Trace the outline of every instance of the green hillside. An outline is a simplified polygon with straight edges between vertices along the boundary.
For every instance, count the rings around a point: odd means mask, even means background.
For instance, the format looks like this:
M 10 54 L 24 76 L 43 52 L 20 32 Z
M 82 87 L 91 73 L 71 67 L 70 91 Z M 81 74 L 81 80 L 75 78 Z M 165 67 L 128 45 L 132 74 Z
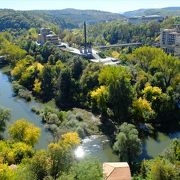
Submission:
M 66 28 L 71 29 L 79 27 L 83 22 L 83 21 L 87 21 L 87 23 L 92 24 L 94 24 L 100 22 L 105 22 L 124 18 L 122 15 L 118 14 L 100 11 L 92 10 L 77 10 L 73 9 L 55 10 L 44 10 L 22 11 L 17 11 L 9 9 L 0 9 L 0 31 L 3 31 L 7 29 L 29 29 L 30 27 L 34 27 L 38 28 L 44 26 L 48 26 L 53 24 L 58 26 L 64 29 Z

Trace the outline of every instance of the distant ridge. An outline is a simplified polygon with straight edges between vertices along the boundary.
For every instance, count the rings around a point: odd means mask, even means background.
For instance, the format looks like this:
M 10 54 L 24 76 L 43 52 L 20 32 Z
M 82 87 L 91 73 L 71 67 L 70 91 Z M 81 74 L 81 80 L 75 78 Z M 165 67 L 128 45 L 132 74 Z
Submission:
M 152 15 L 156 14 L 164 16 L 180 16 L 180 7 L 165 7 L 167 8 L 162 8 L 152 9 L 154 8 L 148 9 L 140 9 L 132 11 L 128 11 L 122 14 L 127 17 L 140 16 Z
M 81 10 L 77 9 L 67 8 L 68 9 L 56 10 L 36 10 L 30 11 L 30 12 L 42 14 L 42 13 L 47 15 L 50 16 L 56 20 L 56 19 L 60 18 L 64 20 L 69 20 L 70 22 L 71 23 L 75 25 L 75 26 L 79 26 L 83 21 L 87 21 L 87 23 L 92 24 L 98 23 L 100 22 L 111 21 L 119 19 L 123 19 L 126 18 L 122 15 L 117 13 L 113 13 L 104 11 L 96 10 Z
M 83 22 L 85 21 L 89 24 L 95 24 L 97 23 L 110 21 L 117 20 L 121 20 L 125 18 L 123 15 L 117 13 L 113 13 L 104 11 L 94 10 L 82 10 L 74 9 L 52 10 L 31 10 L 27 11 L 8 9 L 0 9 L 0 31 L 5 30 L 9 28 L 16 29 L 20 28 L 27 29 L 31 27 L 37 27 L 45 26 L 49 24 L 54 24 L 62 28 L 63 29 L 68 28 L 66 29 L 71 29 L 80 27 Z

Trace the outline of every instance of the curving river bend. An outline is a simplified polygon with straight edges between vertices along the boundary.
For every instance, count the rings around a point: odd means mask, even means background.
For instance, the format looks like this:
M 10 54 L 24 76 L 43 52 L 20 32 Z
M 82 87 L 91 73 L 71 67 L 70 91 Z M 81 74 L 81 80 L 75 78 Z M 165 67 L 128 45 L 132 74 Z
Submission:
M 22 118 L 26 118 L 37 126 L 41 128 L 41 135 L 38 144 L 34 147 L 38 149 L 44 148 L 46 149 L 48 144 L 53 140 L 51 133 L 47 131 L 41 121 L 40 117 L 35 114 L 31 111 L 31 106 L 40 106 L 42 105 L 34 101 L 31 102 L 27 102 L 22 99 L 13 96 L 12 84 L 9 80 L 7 75 L 3 73 L 1 68 L 0 71 L 0 106 L 11 109 L 11 114 L 12 116 L 10 120 L 7 124 L 7 127 L 16 120 Z M 112 162 L 114 161 L 118 161 L 118 157 L 114 154 L 110 145 L 109 141 L 106 136 L 92 136 L 86 138 L 82 140 L 82 144 L 76 149 L 75 154 L 77 158 L 83 158 L 88 156 L 96 158 L 97 157 L 100 161 L 104 162 L 108 161 Z M 180 131 L 172 134 L 166 135 L 162 133 L 158 133 L 157 139 L 155 140 L 149 137 L 144 141 L 143 146 L 143 152 L 141 156 L 141 159 L 154 157 L 158 155 L 165 148 L 169 145 L 170 141 L 174 138 L 180 138 Z M 4 136 L 7 137 L 7 132 L 5 132 Z

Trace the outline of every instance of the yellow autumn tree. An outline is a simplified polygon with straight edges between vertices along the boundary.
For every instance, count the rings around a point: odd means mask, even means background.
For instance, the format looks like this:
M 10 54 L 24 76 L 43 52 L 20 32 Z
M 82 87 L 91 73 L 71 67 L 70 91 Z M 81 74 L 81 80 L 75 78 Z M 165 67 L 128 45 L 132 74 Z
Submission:
M 120 55 L 117 51 L 113 51 L 111 54 L 113 58 L 119 59 Z
M 0 164 L 0 179 L 3 180 L 11 180 L 12 179 L 14 174 L 14 170 L 10 168 L 7 164 Z
M 14 68 L 13 70 L 12 68 L 11 74 L 15 79 L 19 80 L 21 77 L 23 73 L 24 71 L 25 73 L 25 69 L 26 70 L 28 66 L 30 66 L 33 60 L 34 59 L 30 57 L 32 56 L 27 56 L 27 57 L 17 62 Z
M 150 101 L 156 100 L 160 95 L 161 97 L 162 91 L 159 87 L 154 86 L 154 87 L 149 84 L 148 83 L 142 92 L 144 94 L 145 98 L 146 98 Z
M 29 145 L 34 146 L 37 142 L 40 136 L 40 128 L 37 128 L 34 124 L 30 123 L 25 119 L 22 119 L 18 120 L 13 124 L 9 127 L 9 132 L 10 136 L 14 141 L 19 142 L 17 141 L 24 142 Z
M 102 112 L 105 112 L 107 108 L 106 106 L 108 97 L 109 92 L 108 94 L 108 88 L 105 86 L 100 86 L 100 87 L 90 93 L 92 100 Z
M 68 148 L 73 148 L 78 145 L 80 144 L 80 139 L 78 133 L 74 132 L 69 132 L 67 133 L 62 135 L 62 136 L 58 143 L 60 143 L 58 144 L 64 147 L 68 146 L 66 147 Z
M 147 122 L 153 119 L 154 117 L 155 119 L 155 113 L 153 109 L 151 107 L 151 103 L 149 102 L 144 98 L 141 98 L 140 96 L 140 98 L 134 101 L 133 101 L 132 105 L 133 109 L 133 114 L 136 121 L 141 122 Z
M 76 147 L 76 146 L 80 144 L 80 139 L 77 133 L 75 132 L 70 132 L 63 135 L 62 136 L 58 143 L 53 143 L 49 144 L 48 149 L 48 153 L 50 157 L 50 172 L 51 176 L 55 179 L 64 172 L 68 171 L 71 166 L 73 159 L 73 151 Z
M 36 78 L 34 82 L 34 86 L 33 90 L 36 94 L 40 94 L 41 90 L 41 82 L 37 79 Z

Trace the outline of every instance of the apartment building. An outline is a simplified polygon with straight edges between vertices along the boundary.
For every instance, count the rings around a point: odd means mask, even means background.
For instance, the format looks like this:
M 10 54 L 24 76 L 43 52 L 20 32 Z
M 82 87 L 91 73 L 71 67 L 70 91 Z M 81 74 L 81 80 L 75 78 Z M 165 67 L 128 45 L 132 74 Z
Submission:
M 166 53 L 171 54 L 175 56 L 180 56 L 180 25 L 176 25 L 173 29 L 163 29 L 161 30 L 160 41 L 160 46 Z
M 40 30 L 40 34 L 38 34 L 38 43 L 43 44 L 47 42 L 49 42 L 53 44 L 58 45 L 59 43 L 59 39 L 57 35 L 52 31 L 48 28 L 41 28 Z

